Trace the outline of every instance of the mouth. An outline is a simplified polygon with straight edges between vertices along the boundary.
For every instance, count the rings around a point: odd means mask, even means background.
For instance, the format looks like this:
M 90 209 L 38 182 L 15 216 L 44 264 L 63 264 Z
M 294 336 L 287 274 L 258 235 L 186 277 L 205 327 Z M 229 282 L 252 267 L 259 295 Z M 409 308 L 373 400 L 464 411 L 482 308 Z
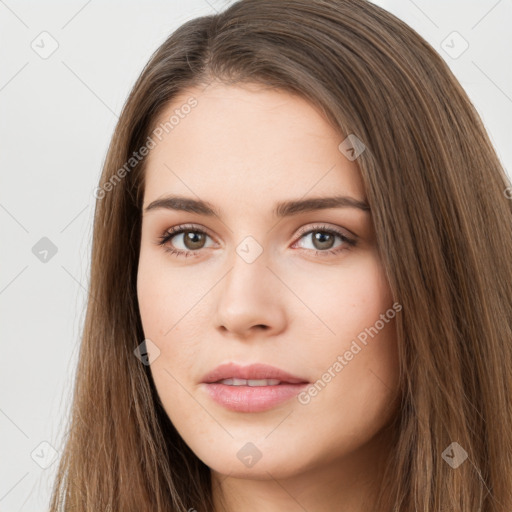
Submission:
M 231 386 L 249 386 L 253 387 L 268 386 L 272 386 L 279 385 L 283 382 L 277 379 L 243 379 L 232 378 L 228 379 L 223 379 L 216 382 L 217 383 L 223 384 Z
M 204 377 L 201 384 L 211 399 L 228 410 L 239 412 L 261 412 L 274 408 L 295 396 L 309 384 L 307 380 L 271 366 L 262 364 L 255 364 L 247 366 L 240 366 L 233 363 L 229 363 L 218 367 Z

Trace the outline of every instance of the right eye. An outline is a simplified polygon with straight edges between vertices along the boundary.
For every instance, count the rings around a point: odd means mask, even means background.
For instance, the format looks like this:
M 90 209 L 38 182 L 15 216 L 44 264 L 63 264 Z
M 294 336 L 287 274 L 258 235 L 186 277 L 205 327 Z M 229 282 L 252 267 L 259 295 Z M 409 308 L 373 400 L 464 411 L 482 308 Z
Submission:
M 164 250 L 178 257 L 183 256 L 187 257 L 195 253 L 204 248 L 206 237 L 211 238 L 203 229 L 192 226 L 177 226 L 165 231 L 163 235 L 159 237 L 158 245 L 162 246 Z M 181 239 L 181 244 L 184 248 L 176 248 L 174 240 L 175 238 Z

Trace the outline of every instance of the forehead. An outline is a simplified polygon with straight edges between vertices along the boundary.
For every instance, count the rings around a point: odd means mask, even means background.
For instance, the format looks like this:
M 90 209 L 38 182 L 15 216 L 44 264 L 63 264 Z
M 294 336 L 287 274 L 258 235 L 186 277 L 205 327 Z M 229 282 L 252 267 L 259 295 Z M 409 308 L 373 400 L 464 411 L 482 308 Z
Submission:
M 265 198 L 271 203 L 291 197 L 295 198 L 307 195 L 346 194 L 362 200 L 366 196 L 357 164 L 347 159 L 338 147 L 344 138 L 315 107 L 301 97 L 284 91 L 269 89 L 257 84 L 230 85 L 214 84 L 205 88 L 191 88 L 184 91 L 169 103 L 158 119 L 155 126 L 160 128 L 160 138 L 153 137 L 156 144 L 147 157 L 144 204 L 166 193 L 172 193 L 246 204 L 261 204 Z

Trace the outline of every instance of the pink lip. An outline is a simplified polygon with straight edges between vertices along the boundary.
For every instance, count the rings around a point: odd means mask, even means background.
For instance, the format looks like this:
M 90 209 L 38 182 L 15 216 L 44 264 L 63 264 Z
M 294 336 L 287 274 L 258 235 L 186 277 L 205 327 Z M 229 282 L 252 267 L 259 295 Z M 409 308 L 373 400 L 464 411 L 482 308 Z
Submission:
M 223 364 L 217 367 L 212 371 L 205 375 L 202 380 L 203 383 L 213 383 L 221 380 L 230 378 L 249 379 L 277 379 L 283 382 L 294 384 L 309 382 L 307 380 L 293 375 L 273 366 L 257 363 L 246 366 L 240 366 L 234 363 Z
M 265 364 L 254 364 L 247 366 L 240 366 L 233 363 L 221 365 L 203 377 L 202 383 L 209 395 L 214 401 L 228 409 L 239 412 L 260 412 L 272 408 L 296 395 L 310 383 L 306 380 L 279 369 Z M 258 386 L 231 386 L 217 382 L 228 378 L 249 379 L 277 379 L 281 381 L 279 385 Z

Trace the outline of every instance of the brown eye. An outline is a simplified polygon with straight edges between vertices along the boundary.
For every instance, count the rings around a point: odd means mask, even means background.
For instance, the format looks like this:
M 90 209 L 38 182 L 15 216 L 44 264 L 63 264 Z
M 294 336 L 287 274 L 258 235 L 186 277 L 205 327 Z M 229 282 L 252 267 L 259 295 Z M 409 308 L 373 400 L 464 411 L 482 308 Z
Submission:
M 167 252 L 177 255 L 195 255 L 195 252 L 199 254 L 200 250 L 206 247 L 206 239 L 211 237 L 206 232 L 198 228 L 187 228 L 178 226 L 169 230 L 160 237 L 159 240 L 158 245 L 163 246 Z
M 195 250 L 203 248 L 205 242 L 206 236 L 204 233 L 196 231 L 183 231 L 183 241 L 186 249 L 191 250 Z

